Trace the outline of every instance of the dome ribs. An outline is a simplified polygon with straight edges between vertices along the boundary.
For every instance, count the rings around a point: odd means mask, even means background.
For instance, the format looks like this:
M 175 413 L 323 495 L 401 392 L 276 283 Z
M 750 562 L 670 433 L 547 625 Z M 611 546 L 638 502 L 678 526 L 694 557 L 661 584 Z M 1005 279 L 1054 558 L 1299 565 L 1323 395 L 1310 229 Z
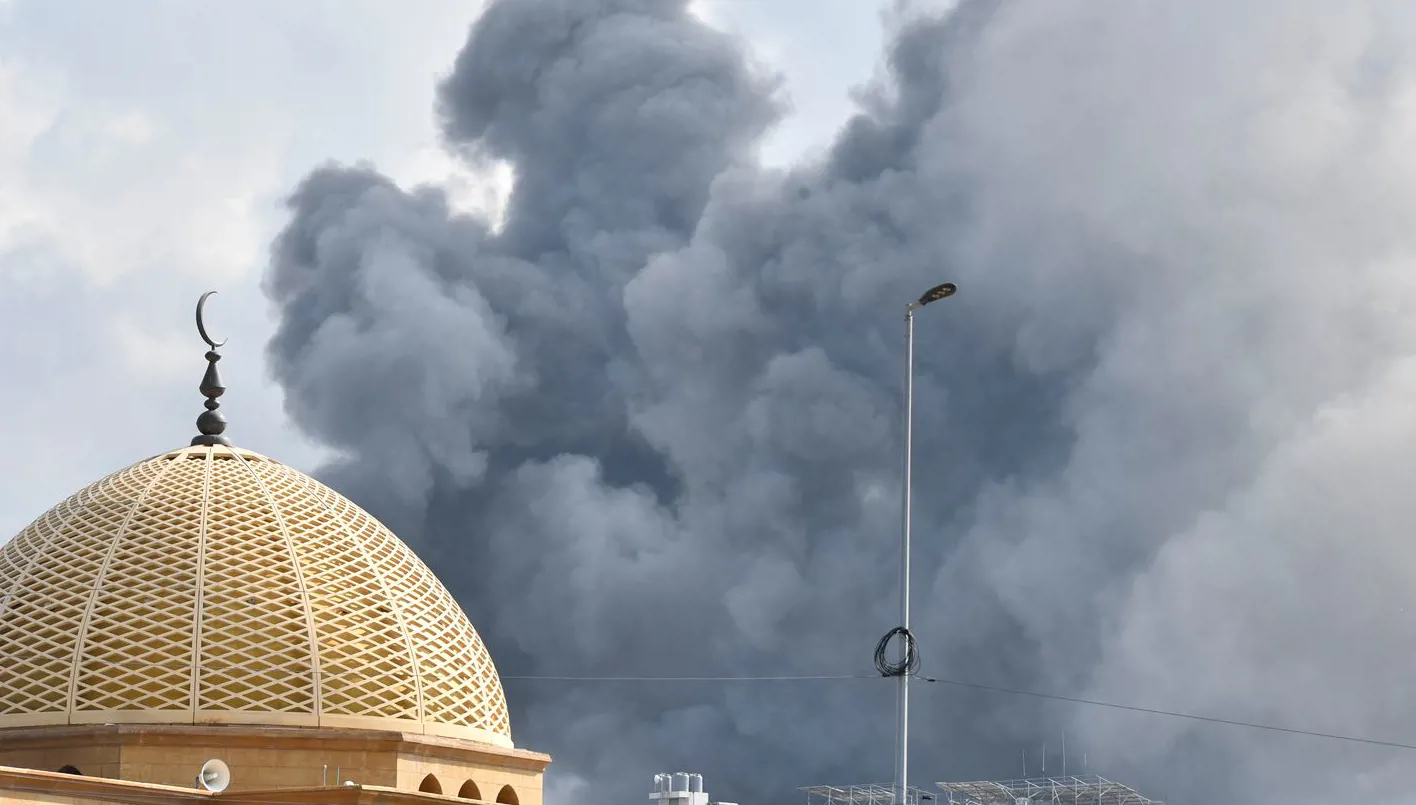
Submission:
M 313 708 L 317 721 L 320 715 L 322 705 L 321 676 L 321 659 L 310 597 L 295 544 L 290 531 L 287 527 L 282 509 L 261 477 L 253 468 L 251 463 L 238 453 L 231 452 L 233 463 L 239 464 L 248 474 L 269 506 L 271 514 L 285 543 L 299 596 L 309 643 L 310 673 L 313 690 Z
M 411 651 L 395 604 L 363 548 L 363 540 L 378 527 L 369 517 L 364 523 L 329 505 L 332 493 L 313 479 L 279 465 L 266 464 L 255 467 L 273 494 L 280 500 L 291 532 L 340 534 L 342 539 L 301 540 L 296 545 L 312 608 L 320 655 L 322 713 L 329 724 L 339 715 L 419 721 L 418 681 Z
M 211 502 L 211 488 L 212 450 L 207 449 L 202 460 L 201 509 L 201 520 L 199 525 L 196 558 L 196 575 L 193 587 L 193 603 L 191 619 L 189 694 L 186 706 L 189 721 L 196 724 L 200 676 L 196 669 L 200 667 L 201 650 L 203 634 L 203 622 L 205 574 L 208 534 L 208 525 Z
M 430 732 L 435 732 L 438 724 L 480 728 L 509 736 L 504 695 L 492 661 L 481 640 L 451 596 L 426 565 L 403 543 L 382 528 L 370 541 L 369 548 L 390 583 L 398 592 L 409 635 L 419 660 L 419 671 L 423 686 L 424 720 Z
M 415 732 L 512 748 L 505 695 L 486 647 L 445 587 L 411 549 L 362 508 L 304 473 L 249 451 L 219 445 L 180 448 L 113 473 L 51 508 L 0 549 L 0 728 L 95 723 L 202 724 L 208 723 L 316 726 Z
M 173 637 L 179 640 L 191 586 L 164 584 L 182 564 L 183 556 L 164 541 L 153 539 L 153 532 L 177 523 L 190 528 L 197 520 L 184 510 L 180 494 L 174 499 L 170 487 L 166 495 L 152 496 L 154 489 L 172 472 L 175 462 L 163 462 L 143 484 L 113 536 L 92 587 L 75 642 L 67 700 L 70 724 L 76 722 L 75 712 L 107 709 L 114 704 L 113 691 L 137 687 L 146 691 L 139 703 L 146 710 L 186 709 L 186 697 L 181 695 L 181 686 L 190 686 L 190 666 L 166 649 Z M 117 562 L 120 546 L 129 548 Z M 140 545 L 126 543 L 131 536 Z M 109 569 L 116 571 L 110 581 Z M 135 607 L 127 602 L 137 599 Z
M 0 715 L 29 716 L 52 713 L 54 720 L 67 721 L 73 658 L 79 632 L 75 627 L 83 618 L 92 587 L 109 546 L 108 531 L 121 523 L 153 469 L 133 467 L 110 475 L 60 504 L 31 524 L 40 545 L 28 558 L 25 573 L 10 586 L 0 625 L 0 657 L 11 658 L 0 663 Z
M 197 722 L 208 721 L 208 711 L 224 720 L 245 721 L 236 713 L 286 714 L 268 723 L 316 724 L 315 659 L 310 641 L 309 615 L 288 537 L 255 475 L 237 460 L 212 460 L 212 491 L 207 534 L 197 708 Z

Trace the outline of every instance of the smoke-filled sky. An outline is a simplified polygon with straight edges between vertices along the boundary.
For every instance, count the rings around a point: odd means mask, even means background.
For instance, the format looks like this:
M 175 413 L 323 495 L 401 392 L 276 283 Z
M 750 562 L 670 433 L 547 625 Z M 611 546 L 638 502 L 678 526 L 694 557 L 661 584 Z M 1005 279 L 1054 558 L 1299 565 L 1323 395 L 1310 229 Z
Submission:
M 23 55 L 0 70 L 0 107 L 28 111 L 31 128 L 0 138 L 0 177 L 75 171 L 0 190 L 0 303 L 12 331 L 0 368 L 32 386 L 5 395 L 4 439 L 48 457 L 0 505 L 14 527 L 106 467 L 170 445 L 137 446 L 138 434 L 186 435 L 171 424 L 202 368 L 177 316 L 151 307 L 147 288 L 237 284 L 220 330 L 273 333 L 262 358 L 244 346 L 253 403 L 227 402 L 238 442 L 307 466 L 382 517 L 425 556 L 463 603 L 507 676 L 807 675 L 868 673 L 874 639 L 894 624 L 903 303 L 941 279 L 959 282 L 960 295 L 920 314 L 917 330 L 915 628 L 929 675 L 1405 743 L 1416 741 L 1416 696 L 1406 666 L 1416 647 L 1416 551 L 1406 534 L 1416 511 L 1416 360 L 1416 8 L 1399 2 L 1032 0 L 895 3 L 877 13 L 810 3 L 687 5 L 679 0 L 494 0 L 480 12 L 447 8 L 430 29 L 374 7 L 291 11 L 216 55 L 254 68 L 191 74 L 168 88 L 194 122 L 180 130 L 192 152 L 160 175 L 81 172 L 70 121 L 100 114 L 104 74 L 48 119 Z M 886 680 L 734 683 L 573 683 L 508 680 L 516 742 L 553 753 L 547 798 L 596 805 L 641 801 L 655 770 L 700 770 L 714 795 L 747 803 L 793 802 L 797 785 L 889 780 L 894 687 Z M 927 684 L 915 693 L 914 781 L 1014 776 L 1068 739 L 1070 760 L 1170 802 L 1408 799 L 1399 782 L 1414 756 L 1407 752 Z M 35 5 L 0 6 L 0 44 L 32 41 Z M 226 227 L 231 246 L 201 238 L 203 214 L 228 223 L 246 209 L 251 237 Z M 79 41 L 113 59 L 107 39 L 56 27 L 51 42 Z M 73 479 L 70 455 L 89 445 L 107 464 Z M 144 127 L 101 117 L 120 140 Z M 174 52 L 150 70 L 165 77 L 182 59 Z M 112 231 L 90 240 L 88 214 Z

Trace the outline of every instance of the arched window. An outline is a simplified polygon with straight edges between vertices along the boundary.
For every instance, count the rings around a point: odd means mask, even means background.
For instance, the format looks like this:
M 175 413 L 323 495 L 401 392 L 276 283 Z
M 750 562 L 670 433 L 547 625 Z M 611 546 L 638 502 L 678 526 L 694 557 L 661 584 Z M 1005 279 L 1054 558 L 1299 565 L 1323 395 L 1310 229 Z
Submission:
M 479 788 L 473 780 L 469 779 L 460 787 L 457 797 L 466 799 L 481 800 L 482 798 Z
M 82 776 L 82 772 L 76 767 L 72 765 L 66 765 L 57 770 L 60 773 Z
M 495 801 L 504 805 L 519 805 L 519 800 L 517 795 L 513 788 L 509 785 L 504 785 L 500 790 Z
M 434 774 L 430 773 L 423 778 L 419 788 L 419 792 L 442 794 L 442 787 Z

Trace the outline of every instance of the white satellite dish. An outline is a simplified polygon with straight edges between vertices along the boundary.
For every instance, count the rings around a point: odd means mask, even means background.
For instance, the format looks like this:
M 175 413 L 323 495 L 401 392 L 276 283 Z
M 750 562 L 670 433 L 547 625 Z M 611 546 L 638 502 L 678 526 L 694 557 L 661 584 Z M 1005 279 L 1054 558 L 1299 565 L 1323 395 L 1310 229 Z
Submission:
M 219 759 L 212 759 L 204 763 L 198 775 L 197 780 L 200 787 L 212 792 L 220 792 L 225 790 L 231 782 L 231 773 L 229 767 Z

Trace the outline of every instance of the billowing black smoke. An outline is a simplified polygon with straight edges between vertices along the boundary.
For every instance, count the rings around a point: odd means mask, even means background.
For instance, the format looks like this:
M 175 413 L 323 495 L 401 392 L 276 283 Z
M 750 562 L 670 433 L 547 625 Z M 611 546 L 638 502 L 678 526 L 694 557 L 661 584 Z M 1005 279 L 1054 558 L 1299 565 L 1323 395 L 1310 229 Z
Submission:
M 269 354 L 296 422 L 345 456 L 324 475 L 410 539 L 460 598 L 507 676 L 850 674 L 868 672 L 874 639 L 894 624 L 902 305 L 941 279 L 959 282 L 961 293 L 918 321 L 916 629 L 928 674 L 1393 739 L 1416 726 L 1416 693 L 1405 670 L 1416 635 L 1416 550 L 1409 548 L 1416 421 L 1402 402 L 1416 386 L 1415 230 L 1401 214 L 1416 211 L 1413 12 L 1374 1 L 1330 6 L 1274 0 L 1173 5 L 1116 0 L 968 0 L 949 13 L 911 16 L 889 45 L 889 71 L 820 161 L 779 172 L 759 167 L 754 148 L 785 107 L 777 85 L 733 39 L 706 26 L 679 0 L 496 0 L 481 14 L 439 95 L 448 145 L 472 163 L 509 162 L 516 178 L 503 226 L 452 211 L 438 189 L 403 190 L 368 167 L 319 168 L 295 190 L 267 283 L 282 320 Z M 606 805 L 641 800 L 654 770 L 701 770 L 714 794 L 751 803 L 790 801 L 801 784 L 889 781 L 893 690 L 890 682 L 581 683 L 508 681 L 517 742 L 556 755 L 548 796 Z M 932 685 L 916 694 L 914 782 L 1020 774 L 1020 753 L 1059 772 L 1061 734 L 1069 733 L 1071 770 L 1124 776 L 1177 803 L 1389 791 L 1405 757 L 1382 751 Z

